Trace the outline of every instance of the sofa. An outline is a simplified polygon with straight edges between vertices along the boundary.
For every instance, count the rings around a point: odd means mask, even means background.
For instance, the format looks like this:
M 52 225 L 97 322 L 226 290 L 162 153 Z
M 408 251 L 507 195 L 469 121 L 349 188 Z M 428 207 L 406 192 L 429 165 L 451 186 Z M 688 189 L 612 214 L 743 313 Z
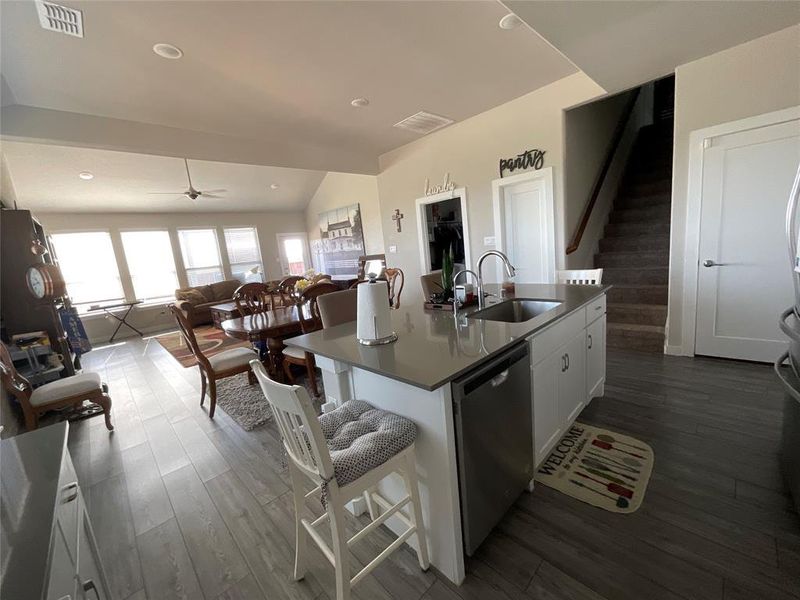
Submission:
M 234 292 L 242 285 L 240 281 L 234 279 L 214 283 L 207 285 L 183 288 L 175 290 L 176 306 L 184 315 L 193 327 L 213 323 L 210 307 L 217 304 L 233 301 Z

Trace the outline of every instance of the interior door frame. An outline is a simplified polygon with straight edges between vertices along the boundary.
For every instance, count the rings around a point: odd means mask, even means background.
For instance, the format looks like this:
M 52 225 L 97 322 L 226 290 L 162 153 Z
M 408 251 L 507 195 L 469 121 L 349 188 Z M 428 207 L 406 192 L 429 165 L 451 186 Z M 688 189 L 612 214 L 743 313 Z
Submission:
M 430 253 L 427 232 L 426 205 L 459 197 L 462 219 L 462 227 L 464 238 L 465 268 L 472 268 L 468 217 L 466 187 L 460 187 L 452 190 L 415 199 L 416 209 L 421 274 L 430 274 Z
M 505 242 L 505 229 L 504 188 L 524 182 L 541 180 L 544 185 L 546 208 L 546 230 L 545 234 L 548 238 L 543 246 L 550 251 L 546 259 L 549 283 L 555 283 L 558 257 L 564 255 L 564 250 L 561 236 L 557 236 L 555 224 L 555 200 L 553 190 L 553 167 L 538 169 L 503 178 L 492 180 L 493 213 L 495 240 L 495 249 L 507 253 Z M 498 262 L 498 277 L 501 277 L 500 266 Z
M 303 248 L 304 258 L 304 263 L 307 269 L 313 268 L 308 236 L 307 232 L 284 232 L 276 234 L 276 240 L 278 247 L 278 254 L 277 258 L 280 265 L 280 269 L 281 275 L 279 279 L 282 279 L 288 276 L 284 271 L 288 269 L 288 262 L 286 266 L 284 266 L 284 260 L 282 242 L 284 238 L 291 238 L 298 237 L 304 240 Z
M 800 105 L 793 107 L 729 122 L 690 132 L 685 241 L 684 246 L 684 260 L 681 345 L 679 347 L 669 346 L 665 348 L 666 353 L 689 356 L 695 356 L 696 342 L 697 309 L 699 288 L 699 260 L 703 179 L 704 165 L 704 152 L 707 147 L 707 142 L 715 137 L 748 131 L 800 119 Z M 672 208 L 674 220 L 675 203 Z

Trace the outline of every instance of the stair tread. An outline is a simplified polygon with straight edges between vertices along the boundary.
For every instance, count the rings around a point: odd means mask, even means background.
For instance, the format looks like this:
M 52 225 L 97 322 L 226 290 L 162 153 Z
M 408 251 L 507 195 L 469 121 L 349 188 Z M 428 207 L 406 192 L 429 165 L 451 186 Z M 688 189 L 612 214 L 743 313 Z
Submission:
M 607 326 L 608 330 L 629 331 L 652 333 L 658 333 L 663 334 L 665 331 L 665 326 L 649 325 L 640 324 L 622 323 L 608 321 Z
M 667 284 L 650 284 L 628 283 L 620 283 L 618 284 L 613 284 L 613 288 L 628 289 L 643 289 L 660 291 L 669 287 Z
M 618 256 L 633 255 L 638 256 L 650 254 L 658 254 L 662 255 L 669 252 L 662 250 L 613 250 L 611 251 L 602 251 L 596 254 L 599 255 L 609 255 Z
M 663 304 L 626 303 L 618 303 L 612 302 L 607 304 L 607 308 L 613 308 L 629 310 L 637 310 L 660 311 L 667 309 L 667 305 Z
M 604 270 L 628 270 L 626 271 L 635 270 L 663 270 L 668 268 L 668 264 L 663 266 L 645 266 L 623 267 L 616 266 L 612 267 L 604 267 Z

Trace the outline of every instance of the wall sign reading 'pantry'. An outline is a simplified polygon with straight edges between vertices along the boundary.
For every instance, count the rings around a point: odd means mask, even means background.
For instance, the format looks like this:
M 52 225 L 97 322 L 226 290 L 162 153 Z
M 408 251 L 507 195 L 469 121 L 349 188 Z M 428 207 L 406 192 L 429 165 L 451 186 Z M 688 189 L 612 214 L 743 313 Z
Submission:
M 512 172 L 516 170 L 525 170 L 531 168 L 538 170 L 542 168 L 545 151 L 537 149 L 531 149 L 517 155 L 516 157 L 500 159 L 499 164 L 500 177 L 503 178 L 505 171 Z

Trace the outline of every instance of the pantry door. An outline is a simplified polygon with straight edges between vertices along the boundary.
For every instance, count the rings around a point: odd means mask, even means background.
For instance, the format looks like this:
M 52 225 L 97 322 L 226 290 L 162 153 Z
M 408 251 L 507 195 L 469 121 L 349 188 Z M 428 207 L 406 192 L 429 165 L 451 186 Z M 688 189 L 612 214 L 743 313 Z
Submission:
M 793 288 L 784 231 L 786 210 L 792 184 L 800 162 L 800 120 L 796 119 L 708 138 L 703 142 L 701 199 L 695 354 L 757 361 L 772 362 L 788 345 L 778 326 L 778 315 L 793 302 Z
M 555 283 L 556 261 L 556 244 L 553 191 L 552 184 L 552 168 L 547 168 L 493 181 L 495 228 L 495 247 L 505 253 L 516 269 L 515 283 Z M 503 277 L 498 269 L 498 279 Z

